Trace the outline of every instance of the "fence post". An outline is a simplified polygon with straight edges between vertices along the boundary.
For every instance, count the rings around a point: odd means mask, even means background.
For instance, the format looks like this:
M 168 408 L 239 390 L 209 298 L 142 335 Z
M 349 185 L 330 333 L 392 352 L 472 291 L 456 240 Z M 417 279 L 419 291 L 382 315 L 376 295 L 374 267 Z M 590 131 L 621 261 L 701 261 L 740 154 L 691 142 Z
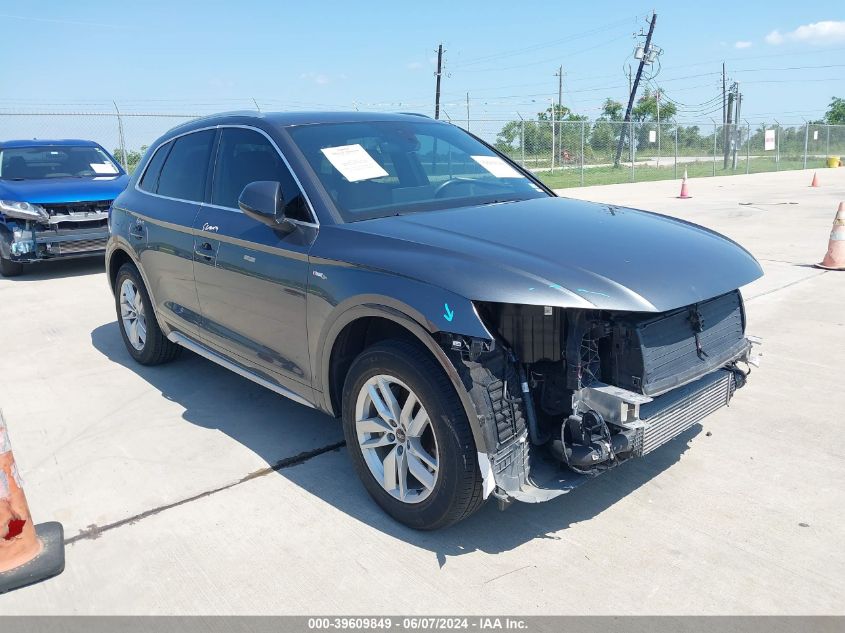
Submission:
M 122 159 L 121 161 L 124 169 L 127 173 L 129 172 L 128 159 L 126 150 L 123 126 L 121 115 L 115 101 L 113 101 L 114 108 L 115 108 L 118 125 L 118 138 L 120 146 Z
M 675 132 L 674 165 L 674 178 L 677 179 L 678 157 L 678 141 L 679 137 L 678 132 L 678 125 L 676 122 L 675 127 Z
M 804 150 L 803 165 L 803 169 L 807 168 L 808 151 L 809 131 L 809 123 L 805 121 L 805 137 Z
M 750 123 L 746 122 L 747 133 L 746 142 L 746 175 L 750 174 L 750 143 L 751 139 L 750 130 Z
M 831 126 L 827 124 L 826 129 L 826 156 L 830 156 L 830 130 Z
M 521 132 L 520 143 L 521 147 L 522 165 L 524 169 L 526 164 L 525 161 L 525 122 L 523 118 L 521 121 Z
M 775 131 L 775 150 L 776 154 L 775 155 L 776 171 L 779 171 L 779 142 L 780 138 L 779 129 L 779 124 L 775 119 L 774 133 Z
M 555 116 L 554 105 L 552 106 L 551 129 L 551 163 L 550 172 L 553 174 L 555 166 Z
M 713 124 L 714 128 L 713 137 L 713 176 L 716 176 L 716 167 L 717 145 L 717 137 L 718 129 L 716 124 L 714 120 Z
M 581 121 L 580 156 L 580 185 L 583 186 L 584 184 L 584 162 L 585 140 L 585 126 L 586 122 L 583 120 Z
M 630 127 L 630 153 L 631 167 L 631 182 L 635 182 L 635 171 L 634 162 L 635 158 L 634 137 L 634 122 L 630 121 L 629 127 Z
M 661 126 L 659 122 L 656 124 L 657 142 L 657 158 L 656 165 L 659 170 L 660 165 L 661 151 Z

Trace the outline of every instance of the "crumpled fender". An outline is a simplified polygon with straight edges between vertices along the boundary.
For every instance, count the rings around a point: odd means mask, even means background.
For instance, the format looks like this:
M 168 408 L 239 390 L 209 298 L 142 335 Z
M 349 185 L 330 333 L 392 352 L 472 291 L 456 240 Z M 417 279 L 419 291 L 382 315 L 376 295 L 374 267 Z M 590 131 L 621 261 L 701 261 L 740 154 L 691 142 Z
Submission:
M 323 392 L 324 403 L 322 408 L 334 414 L 328 391 L 331 354 L 336 340 L 346 326 L 357 319 L 374 316 L 394 321 L 412 333 L 438 360 L 452 382 L 460 398 L 472 428 L 478 452 L 488 451 L 487 443 L 479 427 L 475 408 L 451 360 L 433 336 L 439 331 L 492 341 L 493 337 L 481 321 L 472 302 L 451 292 L 408 278 L 331 261 L 312 259 L 312 270 L 309 279 L 308 304 L 308 331 L 315 390 Z

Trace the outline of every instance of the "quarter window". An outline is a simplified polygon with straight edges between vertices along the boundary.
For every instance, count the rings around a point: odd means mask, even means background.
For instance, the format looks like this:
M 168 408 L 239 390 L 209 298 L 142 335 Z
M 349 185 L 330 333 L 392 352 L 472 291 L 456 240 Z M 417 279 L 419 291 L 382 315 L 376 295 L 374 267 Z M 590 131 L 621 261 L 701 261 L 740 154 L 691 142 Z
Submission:
M 162 167 L 158 182 L 157 193 L 161 195 L 179 199 L 201 202 L 204 198 L 208 162 L 215 134 L 215 130 L 207 130 L 199 132 L 190 133 L 176 139 L 171 150 Z
M 274 146 L 261 134 L 253 130 L 241 128 L 224 128 L 221 133 L 214 180 L 212 188 L 212 204 L 238 209 L 238 199 L 245 186 L 254 181 L 279 181 L 286 204 L 285 213 L 287 218 L 304 221 L 312 221 L 298 185 Z
M 172 146 L 172 142 L 168 142 L 160 146 L 150 160 L 141 180 L 139 186 L 142 190 L 152 193 L 156 193 L 158 185 L 159 177 L 163 163 L 167 157 L 169 151 Z

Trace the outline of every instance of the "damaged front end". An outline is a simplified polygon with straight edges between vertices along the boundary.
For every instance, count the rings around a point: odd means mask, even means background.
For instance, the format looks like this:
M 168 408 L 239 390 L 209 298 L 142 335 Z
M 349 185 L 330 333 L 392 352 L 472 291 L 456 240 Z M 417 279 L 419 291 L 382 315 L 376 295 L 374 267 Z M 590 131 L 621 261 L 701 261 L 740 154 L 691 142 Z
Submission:
M 490 303 L 476 303 L 477 312 L 496 340 L 492 345 L 452 343 L 453 350 L 461 349 L 461 365 L 488 444 L 497 450 L 487 456 L 495 485 L 494 495 L 504 504 L 511 501 L 540 502 L 562 495 L 581 483 L 632 458 L 648 454 L 729 403 L 735 391 L 744 385 L 751 365 L 758 365 L 757 338 L 745 335 L 745 312 L 740 292 L 736 290 L 707 300 L 661 313 L 623 312 Z
M 104 252 L 108 234 L 108 212 L 112 200 L 104 200 L 45 204 L 41 205 L 25 202 L 0 200 L 0 253 L 5 259 L 19 263 L 30 263 L 49 259 L 96 255 Z

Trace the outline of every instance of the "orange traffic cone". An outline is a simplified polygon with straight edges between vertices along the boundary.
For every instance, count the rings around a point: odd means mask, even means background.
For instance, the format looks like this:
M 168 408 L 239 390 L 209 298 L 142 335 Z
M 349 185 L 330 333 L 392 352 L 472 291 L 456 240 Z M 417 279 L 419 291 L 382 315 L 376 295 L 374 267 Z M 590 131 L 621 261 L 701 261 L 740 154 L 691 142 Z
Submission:
M 833 225 L 829 240 L 829 244 L 827 252 L 822 262 L 815 265 L 816 267 L 831 270 L 845 270 L 845 202 L 840 202 L 837 213 L 834 220 Z
M 814 171 L 814 175 L 810 186 L 813 187 L 820 187 L 816 171 L 815 173 Z
M 62 572 L 65 564 L 64 555 L 63 529 L 60 523 L 52 522 L 34 526 L 22 487 L 22 481 L 13 456 L 5 422 L 0 412 L 0 594 L 11 590 L 47 579 Z
M 683 199 L 687 199 L 693 197 L 688 193 L 687 176 L 687 172 L 685 169 L 682 182 L 680 194 L 677 198 Z

